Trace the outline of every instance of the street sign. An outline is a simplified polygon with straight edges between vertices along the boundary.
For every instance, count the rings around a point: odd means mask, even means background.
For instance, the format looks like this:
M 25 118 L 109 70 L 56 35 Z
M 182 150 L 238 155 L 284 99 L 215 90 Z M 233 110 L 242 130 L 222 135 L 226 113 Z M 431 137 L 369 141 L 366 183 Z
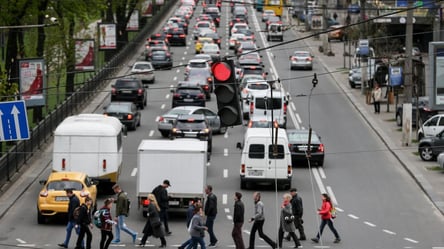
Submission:
M 29 139 L 29 129 L 26 110 L 25 101 L 12 101 L 10 102 L 0 102 L 0 142 L 5 141 L 24 140 Z

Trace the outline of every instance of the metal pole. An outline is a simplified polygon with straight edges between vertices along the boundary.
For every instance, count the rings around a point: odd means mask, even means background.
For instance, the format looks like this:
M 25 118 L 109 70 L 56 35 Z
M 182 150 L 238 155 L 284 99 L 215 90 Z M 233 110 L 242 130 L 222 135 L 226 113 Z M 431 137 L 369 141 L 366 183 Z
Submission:
M 406 57 L 404 71 L 405 75 L 404 88 L 404 103 L 411 103 L 412 97 L 412 51 L 413 43 L 412 45 L 413 29 L 413 11 L 414 10 L 410 9 L 407 11 L 406 28 L 406 34 L 405 49 Z M 413 4 L 413 0 L 408 0 L 408 8 L 412 8 Z

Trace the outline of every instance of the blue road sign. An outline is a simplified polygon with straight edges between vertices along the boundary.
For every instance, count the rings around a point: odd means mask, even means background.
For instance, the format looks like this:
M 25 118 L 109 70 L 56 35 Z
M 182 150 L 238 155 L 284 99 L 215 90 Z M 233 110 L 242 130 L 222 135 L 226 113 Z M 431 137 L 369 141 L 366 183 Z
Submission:
M 4 141 L 23 140 L 29 139 L 29 129 L 27 117 L 26 107 L 24 101 L 13 101 L 9 102 L 0 102 L 0 141 Z

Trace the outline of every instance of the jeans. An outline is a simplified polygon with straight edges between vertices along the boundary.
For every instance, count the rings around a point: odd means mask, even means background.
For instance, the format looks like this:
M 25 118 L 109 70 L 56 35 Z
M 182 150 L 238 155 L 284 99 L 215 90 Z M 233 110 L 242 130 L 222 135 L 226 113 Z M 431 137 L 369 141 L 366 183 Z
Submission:
M 63 244 L 67 246 L 68 248 L 69 244 L 70 238 L 71 237 L 72 229 L 75 227 L 76 223 L 75 221 L 68 221 L 66 228 L 66 236 L 65 240 Z M 79 229 L 79 227 L 75 229 L 77 236 L 79 233 L 80 227 Z M 82 247 L 84 245 L 83 241 L 82 243 Z
M 188 246 L 192 245 L 192 238 L 189 239 L 182 244 L 181 244 L 180 248 L 188 248 Z
M 101 236 L 100 245 L 100 249 L 108 249 L 109 246 L 114 237 L 112 231 L 106 230 L 101 230 Z
M 204 225 L 208 228 L 208 232 L 210 239 L 210 244 L 214 244 L 218 241 L 214 233 L 213 229 L 214 223 L 216 216 L 207 216 L 206 220 L 206 224 Z
M 317 239 L 319 239 L 322 234 L 323 230 L 326 224 L 327 225 L 333 233 L 336 239 L 340 239 L 340 237 L 336 229 L 334 228 L 333 223 L 331 219 L 322 219 L 321 222 L 319 230 L 317 235 Z
M 258 231 L 259 235 L 260 239 L 261 238 L 273 248 L 276 248 L 276 243 L 269 238 L 268 236 L 263 233 L 263 227 L 265 220 L 255 220 L 252 227 L 250 234 L 249 249 L 254 249 L 255 235 L 256 231 Z
M 191 248 L 197 248 L 197 244 L 200 244 L 201 248 L 202 249 L 206 249 L 205 242 L 203 237 L 196 237 L 192 236 L 191 240 L 192 238 Z
M 133 231 L 126 226 L 124 218 L 125 218 L 125 215 L 122 215 L 118 216 L 118 221 L 116 227 L 116 234 L 115 232 L 116 237 L 115 241 L 120 241 L 120 230 L 122 230 L 127 233 L 131 235 L 131 236 L 135 236 L 136 234 L 137 233 Z
M 238 249 L 245 249 L 244 243 L 242 235 L 242 230 L 243 222 L 235 222 L 232 231 L 232 237 L 235 243 L 235 248 Z
M 168 216 L 168 210 L 166 209 L 161 209 L 159 213 L 160 218 L 161 222 L 165 223 L 164 224 L 166 234 L 167 233 L 171 230 L 169 230 L 168 221 L 169 217 Z

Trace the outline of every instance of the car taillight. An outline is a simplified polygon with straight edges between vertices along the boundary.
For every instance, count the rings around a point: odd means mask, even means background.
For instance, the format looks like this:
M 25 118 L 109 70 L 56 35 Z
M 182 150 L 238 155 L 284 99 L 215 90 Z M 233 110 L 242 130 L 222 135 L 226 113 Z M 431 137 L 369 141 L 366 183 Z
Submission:
M 146 200 L 142 200 L 142 205 L 144 206 L 148 206 L 150 203 L 149 199 L 144 199 Z
M 201 93 L 197 95 L 197 98 L 200 99 L 204 99 L 205 97 L 205 95 Z
M 207 82 L 212 82 L 212 78 L 210 77 L 208 77 L 207 80 Z
M 167 34 L 167 38 L 171 38 L 173 36 L 171 34 Z
M 287 104 L 284 104 L 283 109 L 284 114 L 286 115 L 287 113 Z
M 221 43 L 221 40 L 219 39 L 215 42 L 220 43 Z
M 107 163 L 106 159 L 103 159 L 102 164 L 102 168 L 105 172 L 107 168 Z
M 250 114 L 253 114 L 254 110 L 254 104 L 252 101 L 250 104 Z
M 66 160 L 67 159 L 63 158 L 61 164 L 62 171 L 63 170 L 67 169 L 66 168 Z
M 127 117 L 128 120 L 132 120 L 133 119 L 133 115 L 132 114 L 128 114 Z
M 241 174 L 245 174 L 245 164 L 241 164 L 240 174 L 241 172 Z
M 177 98 L 175 99 L 180 98 L 180 94 L 179 93 L 175 93 L 174 95 L 173 93 L 173 98 Z
M 422 107 L 423 111 L 430 112 L 428 111 L 433 111 L 431 109 L 427 107 L 423 107 L 423 109 Z
M 305 60 L 309 61 L 312 61 L 312 58 L 310 57 Z
M 293 61 L 297 61 L 297 58 L 295 57 L 291 57 L 292 62 Z
M 220 22 L 220 18 L 216 18 L 216 21 L 219 22 Z
M 112 94 L 116 94 L 117 90 L 114 88 L 112 88 L 111 91 Z
M 80 196 L 83 197 L 88 197 L 89 196 L 89 192 L 83 190 L 80 192 Z
M 48 191 L 43 191 L 41 192 L 40 192 L 39 196 L 42 197 L 47 197 L 48 195 Z
M 229 25 L 230 27 L 233 26 L 233 22 L 230 22 Z
M 165 119 L 163 117 L 159 117 L 158 122 L 164 122 Z
M 206 92 L 207 91 L 209 90 L 209 86 L 208 85 L 204 85 L 203 88 Z
M 292 174 L 292 165 L 288 165 L 287 168 L 287 174 L 290 175 Z
M 138 89 L 138 95 L 142 95 L 143 93 L 143 89 Z
M 180 34 L 179 37 L 184 38 L 186 37 L 185 34 Z
M 321 143 L 318 148 L 318 152 L 324 152 L 324 145 Z

